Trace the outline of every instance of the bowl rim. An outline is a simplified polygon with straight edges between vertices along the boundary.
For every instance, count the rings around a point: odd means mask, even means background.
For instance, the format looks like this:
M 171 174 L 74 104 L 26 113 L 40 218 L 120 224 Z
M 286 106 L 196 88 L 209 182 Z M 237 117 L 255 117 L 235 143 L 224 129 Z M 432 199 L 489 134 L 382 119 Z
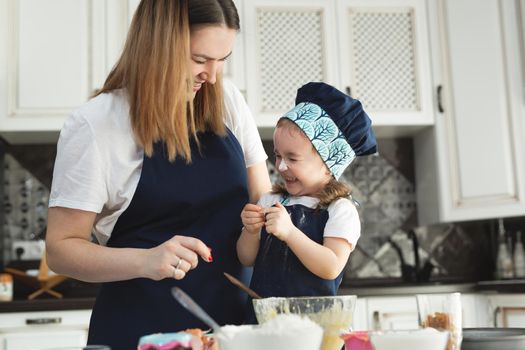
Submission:
M 334 296 L 310 296 L 288 297 L 269 297 L 257 299 L 253 299 L 254 302 L 262 302 L 266 300 L 280 300 L 278 301 L 285 300 L 306 300 L 310 299 L 312 300 L 316 299 L 333 300 L 355 299 L 357 299 L 357 295 L 338 295 Z

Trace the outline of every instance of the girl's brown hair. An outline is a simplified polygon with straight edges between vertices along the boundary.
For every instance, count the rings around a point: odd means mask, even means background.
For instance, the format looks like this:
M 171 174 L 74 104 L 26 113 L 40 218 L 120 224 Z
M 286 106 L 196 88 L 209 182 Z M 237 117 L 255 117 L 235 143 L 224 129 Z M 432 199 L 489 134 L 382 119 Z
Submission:
M 164 141 L 170 162 L 179 156 L 191 163 L 191 152 L 190 143 L 192 139 L 198 143 L 197 131 L 209 131 L 219 134 L 226 133 L 223 121 L 224 113 L 222 86 L 222 80 L 219 75 L 215 84 L 204 83 L 191 102 L 193 80 L 190 63 L 190 29 L 195 26 L 224 25 L 230 29 L 239 30 L 239 19 L 233 0 L 142 0 L 133 17 L 122 54 L 107 78 L 103 87 L 97 94 L 108 92 L 117 89 L 126 88 L 129 100 L 131 125 L 137 140 L 144 148 L 145 155 L 153 155 L 153 144 L 158 141 Z
M 350 198 L 351 190 L 350 186 L 337 180 L 332 176 L 330 180 L 319 193 L 313 195 L 319 199 L 318 208 L 327 208 L 331 203 L 340 198 Z M 307 137 L 299 126 L 289 119 L 285 118 L 281 118 L 276 125 L 276 129 L 282 127 L 288 127 L 291 133 L 300 133 L 303 137 Z M 283 194 L 287 195 L 288 193 L 285 186 L 281 183 L 273 184 L 272 193 L 277 194 Z M 312 143 L 312 150 L 317 153 L 317 151 Z

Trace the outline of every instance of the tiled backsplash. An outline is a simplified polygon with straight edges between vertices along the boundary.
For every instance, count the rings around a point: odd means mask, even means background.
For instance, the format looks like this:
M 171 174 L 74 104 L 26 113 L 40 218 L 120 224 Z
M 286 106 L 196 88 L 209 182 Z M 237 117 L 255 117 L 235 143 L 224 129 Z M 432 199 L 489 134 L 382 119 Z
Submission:
M 33 240 L 39 238 L 46 226 L 47 218 L 47 210 L 49 194 L 49 189 L 45 186 L 25 168 L 10 154 L 6 154 L 3 159 L 3 214 L 3 233 L 2 237 L 4 262 L 15 258 L 10 254 L 12 241 L 21 240 Z
M 389 239 L 398 244 L 408 264 L 415 264 L 412 243 L 407 234 L 413 228 L 419 240 L 419 251 L 422 263 L 429 259 L 435 267 L 432 278 L 459 280 L 491 279 L 493 268 L 495 220 L 417 227 L 417 208 L 415 200 L 415 183 L 412 139 L 407 138 L 378 140 L 380 155 L 356 159 L 344 173 L 341 179 L 352 185 L 354 198 L 360 203 L 359 211 L 362 223 L 362 235 L 345 271 L 345 284 L 376 278 L 397 278 L 401 276 L 400 260 Z M 2 248 L 4 263 L 12 258 L 9 254 L 11 242 L 18 239 L 33 239 L 46 225 L 47 204 L 55 154 L 55 145 L 24 146 L 4 147 L 3 158 L 3 200 L 2 221 L 3 225 Z M 273 147 L 270 140 L 263 143 L 269 156 L 268 165 L 273 182 L 279 178 L 273 166 Z M 510 231 L 524 226 L 524 217 L 505 220 Z

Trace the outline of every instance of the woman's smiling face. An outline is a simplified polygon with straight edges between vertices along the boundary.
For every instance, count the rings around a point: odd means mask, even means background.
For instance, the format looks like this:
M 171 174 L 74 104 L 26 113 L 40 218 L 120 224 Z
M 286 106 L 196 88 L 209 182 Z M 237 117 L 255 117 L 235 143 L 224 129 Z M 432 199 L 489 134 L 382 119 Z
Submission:
M 215 84 L 216 80 L 216 76 L 222 72 L 225 60 L 230 56 L 233 48 L 237 31 L 224 26 L 197 26 L 196 28 L 192 28 L 190 36 L 190 48 L 192 76 L 194 77 L 193 90 L 194 95 L 200 89 L 203 83 Z
M 276 158 L 276 167 L 285 182 L 286 188 L 289 194 L 296 196 L 306 195 L 309 196 L 314 196 L 321 191 L 330 180 L 332 175 L 310 141 L 298 127 L 292 121 L 283 123 L 277 127 L 274 133 L 274 150 Z

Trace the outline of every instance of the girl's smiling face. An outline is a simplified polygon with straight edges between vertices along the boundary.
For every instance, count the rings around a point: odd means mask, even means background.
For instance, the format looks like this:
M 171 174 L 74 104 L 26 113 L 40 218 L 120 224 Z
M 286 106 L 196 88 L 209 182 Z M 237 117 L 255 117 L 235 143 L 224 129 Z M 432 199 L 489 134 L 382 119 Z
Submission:
M 332 175 L 306 135 L 291 121 L 284 121 L 276 127 L 273 138 L 276 161 L 276 167 L 285 182 L 285 186 L 289 194 L 296 196 L 315 196 L 330 180 Z

